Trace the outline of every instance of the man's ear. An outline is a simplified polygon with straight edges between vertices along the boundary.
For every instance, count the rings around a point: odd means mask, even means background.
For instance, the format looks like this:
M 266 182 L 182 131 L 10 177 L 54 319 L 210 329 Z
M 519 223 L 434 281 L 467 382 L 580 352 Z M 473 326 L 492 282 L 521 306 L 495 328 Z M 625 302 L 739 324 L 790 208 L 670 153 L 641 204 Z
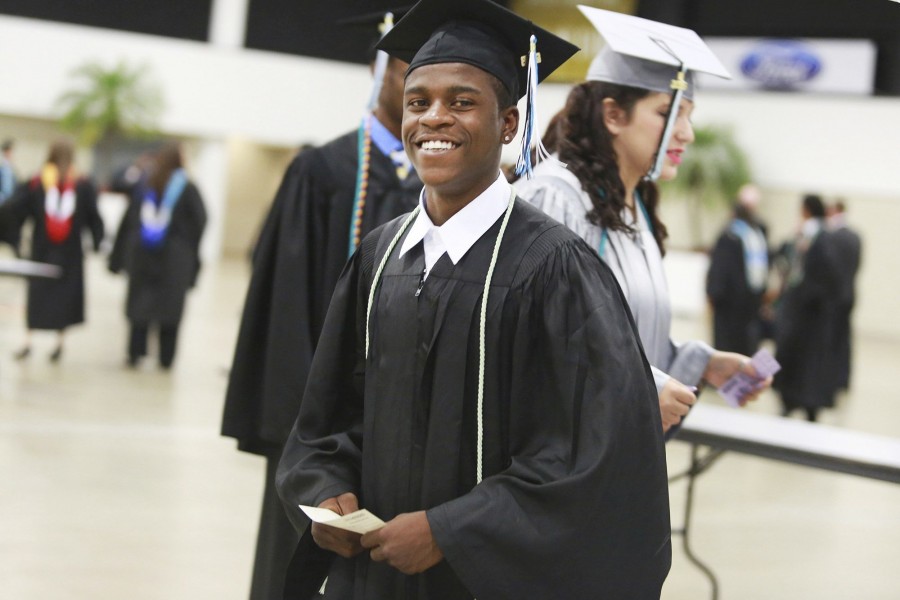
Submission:
M 507 136 L 510 141 L 515 137 L 518 129 L 519 119 L 519 111 L 517 106 L 513 105 L 501 111 L 501 119 L 503 124 L 501 132 L 501 138 L 505 143 Z
M 602 102 L 603 120 L 604 124 L 609 132 L 616 136 L 626 124 L 628 120 L 628 116 L 625 110 L 621 108 L 615 100 L 611 98 L 605 98 Z

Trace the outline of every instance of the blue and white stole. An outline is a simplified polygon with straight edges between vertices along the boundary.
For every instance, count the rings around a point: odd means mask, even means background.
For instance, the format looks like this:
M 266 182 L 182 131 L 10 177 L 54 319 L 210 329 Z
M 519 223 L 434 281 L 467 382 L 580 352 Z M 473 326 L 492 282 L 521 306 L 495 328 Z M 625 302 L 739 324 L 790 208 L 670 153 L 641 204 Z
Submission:
M 740 219 L 734 219 L 730 226 L 730 231 L 736 235 L 741 241 L 743 249 L 746 278 L 749 289 L 757 293 L 763 291 L 766 287 L 768 272 L 768 252 L 765 238 L 759 230 Z
M 165 239 L 171 220 L 172 213 L 187 183 L 187 177 L 183 169 L 176 169 L 170 177 L 166 185 L 161 202 L 158 198 L 156 191 L 149 187 L 144 190 L 140 211 L 141 233 L 142 245 L 149 248 L 157 248 L 161 246 Z

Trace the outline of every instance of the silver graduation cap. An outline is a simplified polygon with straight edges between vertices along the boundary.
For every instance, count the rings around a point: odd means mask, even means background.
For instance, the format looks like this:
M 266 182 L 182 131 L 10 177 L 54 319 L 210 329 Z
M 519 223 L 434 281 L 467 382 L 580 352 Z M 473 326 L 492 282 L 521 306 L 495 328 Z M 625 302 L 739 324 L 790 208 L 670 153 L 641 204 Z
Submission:
M 586 79 L 590 81 L 601 81 L 672 94 L 667 121 L 654 164 L 646 178 L 654 182 L 659 176 L 678 113 L 677 109 L 682 98 L 693 99 L 693 79 L 690 72 L 698 71 L 729 79 L 730 74 L 697 33 L 689 29 L 669 25 L 633 16 L 587 6 L 577 6 L 605 40 L 606 46 L 591 63 Z

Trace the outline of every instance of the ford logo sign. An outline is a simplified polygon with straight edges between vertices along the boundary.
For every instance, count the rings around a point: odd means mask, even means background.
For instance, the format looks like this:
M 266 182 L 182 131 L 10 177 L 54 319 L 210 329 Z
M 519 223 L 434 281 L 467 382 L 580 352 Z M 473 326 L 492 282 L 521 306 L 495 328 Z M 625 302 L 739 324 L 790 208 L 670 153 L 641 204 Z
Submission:
M 758 44 L 740 63 L 741 72 L 747 77 L 759 82 L 766 88 L 789 89 L 798 84 L 811 80 L 821 71 L 822 65 L 821 60 L 802 42 L 790 40 L 768 40 Z

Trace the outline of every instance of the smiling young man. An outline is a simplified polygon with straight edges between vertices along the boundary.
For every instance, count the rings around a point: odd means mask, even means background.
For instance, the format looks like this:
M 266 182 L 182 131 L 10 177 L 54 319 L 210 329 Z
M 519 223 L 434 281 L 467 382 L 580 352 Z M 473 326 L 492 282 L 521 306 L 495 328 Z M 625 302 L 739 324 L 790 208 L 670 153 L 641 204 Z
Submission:
M 278 469 L 278 488 L 290 517 L 303 537 L 295 565 L 296 573 L 308 572 L 311 542 L 332 553 L 323 597 L 346 599 L 535 599 L 657 598 L 670 563 L 670 533 L 664 448 L 652 379 L 626 305 L 613 276 L 590 247 L 564 227 L 516 198 L 499 169 L 502 145 L 513 140 L 520 122 L 515 102 L 525 91 L 527 73 L 520 60 L 529 51 L 529 35 L 536 35 L 544 76 L 573 54 L 575 48 L 500 7 L 484 0 L 421 0 L 381 43 L 383 50 L 410 63 L 406 77 L 402 139 L 425 186 L 418 209 L 367 235 L 345 270 L 331 302 L 300 413 Z M 364 507 L 387 523 L 363 535 L 308 521 L 298 504 L 324 507 L 344 515 Z

